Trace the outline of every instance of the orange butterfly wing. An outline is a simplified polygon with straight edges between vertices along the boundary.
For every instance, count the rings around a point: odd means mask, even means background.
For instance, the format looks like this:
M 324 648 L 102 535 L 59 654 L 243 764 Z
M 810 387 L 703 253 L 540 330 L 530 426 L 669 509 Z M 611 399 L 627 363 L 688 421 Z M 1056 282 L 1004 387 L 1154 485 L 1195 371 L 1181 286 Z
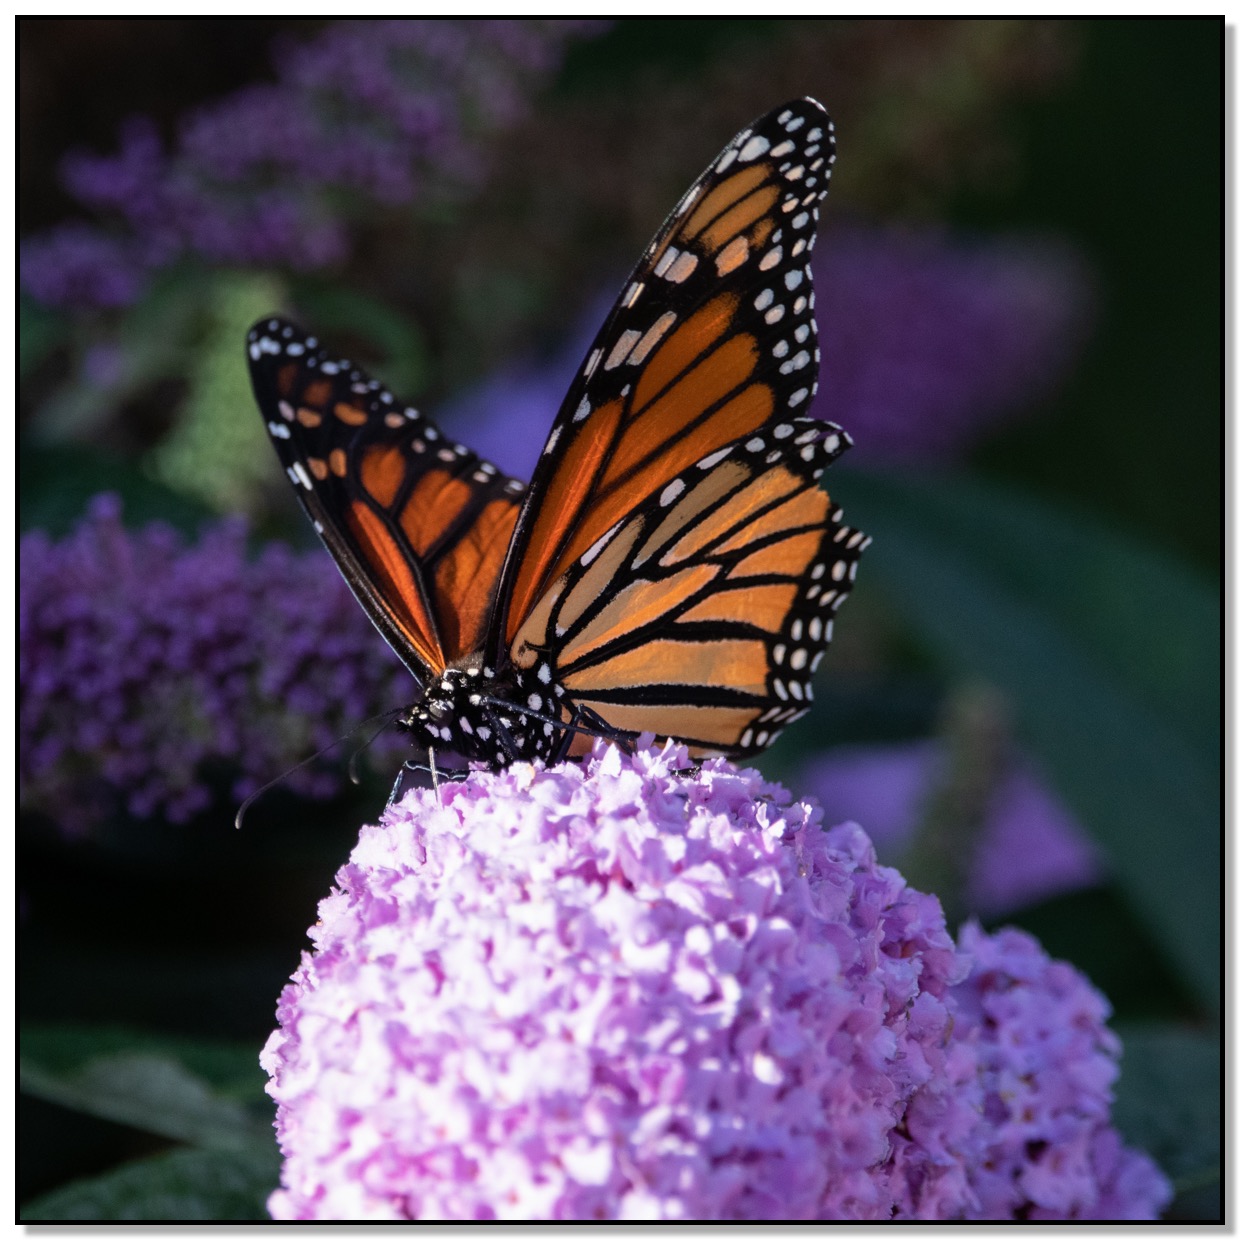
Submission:
M 518 667 L 531 667 L 545 650 L 555 650 L 555 676 L 575 705 L 617 732 L 652 732 L 687 742 L 695 752 L 748 756 L 763 750 L 812 701 L 812 678 L 831 635 L 835 612 L 848 593 L 868 537 L 842 523 L 840 510 L 817 485 L 825 468 L 850 441 L 834 426 L 808 419 L 788 419 L 683 471 L 656 496 L 630 513 L 557 579 L 517 631 L 512 654 Z
M 302 505 L 371 619 L 422 684 L 447 668 L 480 659 L 502 568 L 525 488 L 464 447 L 446 440 L 436 426 L 349 362 L 330 358 L 314 340 L 286 321 L 270 318 L 253 326 L 248 341 L 252 385 L 270 435 Z
M 563 404 L 535 473 L 498 597 L 503 611 L 494 632 L 497 658 L 553 583 L 631 509 L 660 491 L 688 466 L 807 405 L 816 390 L 817 357 L 809 261 L 818 213 L 834 158 L 833 125 L 822 106 L 807 98 L 774 111 L 737 135 L 681 201 L 649 247 L 600 333 Z
M 832 123 L 815 100 L 803 100 L 772 112 L 738 135 L 693 187 L 654 239 L 592 348 L 557 418 L 534 477 L 498 598 L 503 617 L 492 633 L 515 666 L 526 670 L 551 656 L 554 676 L 583 718 L 622 733 L 649 731 L 687 741 L 696 753 L 751 754 L 764 749 L 812 698 L 811 678 L 831 636 L 834 612 L 848 593 L 866 536 L 842 524 L 840 510 L 817 485 L 823 470 L 851 441 L 834 425 L 797 417 L 816 393 L 818 359 L 810 262 L 818 212 L 834 157 Z

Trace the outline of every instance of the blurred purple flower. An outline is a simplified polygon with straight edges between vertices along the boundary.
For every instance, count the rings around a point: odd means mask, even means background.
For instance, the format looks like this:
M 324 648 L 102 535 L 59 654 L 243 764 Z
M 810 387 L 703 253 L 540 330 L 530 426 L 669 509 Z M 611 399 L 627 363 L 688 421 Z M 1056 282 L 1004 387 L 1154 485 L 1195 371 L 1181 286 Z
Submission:
M 1103 878 L 1103 860 L 1084 831 L 1026 763 L 1018 762 L 993 792 L 972 862 L 964 895 L 970 910 L 983 917 L 1001 915 L 1055 895 L 1093 885 Z M 946 759 L 941 742 L 933 740 L 895 745 L 841 747 L 812 761 L 802 772 L 803 783 L 822 804 L 830 821 L 863 821 L 876 844 L 887 855 L 897 855 L 911 843 L 927 803 L 943 774 Z
M 126 358 L 123 350 L 114 342 L 99 342 L 87 346 L 82 358 L 82 374 L 87 383 L 97 388 L 105 389 L 116 384 L 124 377 L 126 366 Z
M 68 832 L 85 832 L 117 799 L 135 818 L 158 814 L 183 822 L 210 805 L 209 768 L 233 773 L 232 795 L 240 799 L 369 716 L 413 700 L 413 685 L 324 552 L 298 555 L 282 544 L 268 544 L 253 560 L 247 556 L 243 523 L 228 520 L 207 529 L 194 547 L 162 524 L 127 532 L 115 496 L 99 496 L 78 528 L 61 542 L 35 531 L 20 539 L 19 766 L 22 805 L 46 813 Z M 311 796 L 336 792 L 343 783 L 339 767 L 293 772 L 287 785 Z M 389 734 L 380 747 L 403 747 L 402 738 Z
M 362 836 L 309 933 L 315 945 L 280 998 L 277 1027 L 263 1051 L 285 1165 L 269 1210 L 278 1219 L 964 1219 L 1156 1217 L 1171 1195 L 1167 1181 L 1146 1156 L 1123 1147 L 1108 1120 L 1120 1044 L 1106 1027 L 1107 1003 L 1072 967 L 1050 961 L 1030 937 L 1010 930 L 993 937 L 970 925 L 954 946 L 937 901 L 908 887 L 897 871 L 877 864 L 867 836 L 853 824 L 822 830 L 818 808 L 720 760 L 692 769 L 682 746 L 627 755 L 601 744 L 586 763 L 477 772 L 435 794 L 413 791 Z
M 41 301 L 55 305 L 81 305 L 111 308 L 129 304 L 140 294 L 145 277 L 146 266 L 144 248 L 131 240 L 112 236 L 84 224 L 68 224 L 49 231 L 21 244 L 19 274 L 23 288 Z
M 1010 240 L 962 242 L 931 232 L 837 228 L 823 236 L 814 257 L 815 289 L 823 355 L 821 389 L 811 412 L 844 425 L 857 441 L 852 465 L 876 463 L 924 464 L 956 458 L 988 430 L 1050 395 L 1075 360 L 1088 329 L 1092 297 L 1083 261 L 1064 245 Z
M 1004 240 L 965 244 L 932 232 L 915 233 L 855 227 L 829 229 L 819 240 L 814 261 L 816 309 L 823 356 L 821 387 L 811 412 L 845 426 L 856 442 L 848 464 L 932 463 L 956 458 L 992 427 L 1049 395 L 1071 366 L 1084 339 L 1089 318 L 1090 288 L 1081 260 L 1063 246 Z M 611 297 L 592 302 L 568 344 L 549 361 L 517 363 L 456 399 L 445 411 L 445 425 L 506 471 L 528 479 L 554 416 L 611 305 Z
M 550 357 L 536 360 L 518 360 L 448 401 L 441 410 L 438 419 L 451 435 L 462 437 L 479 454 L 514 476 L 528 480 L 543 448 L 555 416 L 598 331 L 611 308 L 614 294 L 593 300 L 566 345 Z
M 27 291 L 42 302 L 66 306 L 117 306 L 136 299 L 150 271 L 190 253 L 214 262 L 318 268 L 339 260 L 350 249 L 344 202 L 371 199 L 388 206 L 471 185 L 482 175 L 485 139 L 521 119 L 531 93 L 555 70 L 569 41 L 605 27 L 603 23 L 573 20 L 401 19 L 336 22 L 304 46 L 287 43 L 277 49 L 278 82 L 246 88 L 185 118 L 175 150 L 166 150 L 153 123 L 138 116 L 122 126 L 117 154 L 102 156 L 74 151 L 62 163 L 63 184 L 82 204 L 122 224 L 124 232 L 110 233 L 80 223 L 33 238 L 22 246 L 21 279 Z

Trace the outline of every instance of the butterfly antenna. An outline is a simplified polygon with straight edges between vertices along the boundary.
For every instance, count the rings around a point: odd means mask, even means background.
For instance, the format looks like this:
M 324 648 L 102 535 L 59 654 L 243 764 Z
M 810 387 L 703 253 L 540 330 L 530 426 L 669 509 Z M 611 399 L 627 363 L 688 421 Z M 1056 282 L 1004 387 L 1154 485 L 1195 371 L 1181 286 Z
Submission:
M 382 719 L 382 723 L 368 739 L 352 753 L 348 764 L 347 771 L 350 782 L 357 786 L 361 781 L 358 771 L 358 764 L 361 757 L 399 716 L 409 708 L 403 707 L 394 711 L 390 711 L 365 721 L 345 737 L 340 739 L 345 739 L 376 719 Z
M 372 717 L 363 721 L 318 751 L 285 771 L 279 776 L 265 784 L 245 799 L 238 810 L 234 821 L 236 829 L 241 829 L 245 814 L 253 802 L 294 773 L 306 767 L 377 720 L 384 720 L 383 724 L 358 752 L 364 751 L 382 732 L 386 727 L 409 708 L 402 707 Z M 352 758 L 349 765 L 351 780 L 353 776 L 353 763 Z

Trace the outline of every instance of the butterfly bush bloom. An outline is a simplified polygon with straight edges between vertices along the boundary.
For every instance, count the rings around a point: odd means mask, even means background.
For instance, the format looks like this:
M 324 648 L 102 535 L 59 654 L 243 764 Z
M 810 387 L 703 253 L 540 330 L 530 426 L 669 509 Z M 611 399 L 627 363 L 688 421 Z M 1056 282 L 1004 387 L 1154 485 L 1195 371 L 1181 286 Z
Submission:
M 1082 828 L 1025 761 L 1017 760 L 993 790 L 977 842 L 964 893 L 969 909 L 983 917 L 1000 915 L 1055 895 L 1093 885 L 1103 879 L 1103 861 Z M 841 747 L 817 758 L 802 771 L 803 782 L 833 820 L 847 818 L 865 822 L 868 834 L 885 855 L 893 855 L 912 843 L 915 830 L 944 771 L 947 759 L 941 742 L 931 740 L 906 744 Z
M 989 429 L 1053 393 L 1076 359 L 1090 319 L 1091 287 L 1082 261 L 1065 246 L 1012 240 L 961 241 L 934 231 L 903 231 L 855 226 L 829 229 L 819 238 L 813 261 L 817 320 L 822 352 L 821 384 L 811 413 L 844 426 L 856 441 L 849 465 L 933 463 L 957 458 Z M 580 329 L 558 355 L 543 363 L 519 362 L 463 395 L 444 411 L 444 422 L 504 470 L 528 478 L 539 454 L 542 429 L 549 425 L 611 304 L 607 299 L 590 305 Z M 530 435 L 513 435 L 514 424 L 530 427 Z
M 858 442 L 853 465 L 927 463 L 956 458 L 991 428 L 1051 395 L 1077 358 L 1091 319 L 1092 288 L 1082 259 L 1067 246 L 1046 241 L 950 238 L 932 231 L 848 228 L 826 235 L 814 256 L 814 278 L 823 357 L 820 393 L 811 412 L 845 424 Z
M 1108 1122 L 1120 1044 L 1106 1027 L 1107 1003 L 1072 967 L 1050 961 L 1027 934 L 966 928 L 957 946 L 947 933 L 938 903 L 877 862 L 868 837 L 853 823 L 823 830 L 819 808 L 718 759 L 692 770 L 684 748 L 640 749 L 632 757 L 600 744 L 584 765 L 517 765 L 428 792 L 413 791 L 362 834 L 310 934 L 314 944 L 279 1001 L 278 1026 L 263 1051 L 285 1164 L 269 1209 L 276 1219 L 631 1219 L 1154 1218 L 1169 1199 L 1169 1184 L 1146 1156 L 1125 1148 Z
M 394 19 L 333 23 L 306 44 L 277 43 L 277 82 L 246 88 L 188 115 L 172 149 L 166 147 L 152 122 L 138 116 L 122 126 L 118 152 L 107 157 L 74 151 L 61 164 L 64 186 L 84 206 L 121 226 L 113 232 L 75 222 L 29 239 L 21 249 L 21 283 L 32 296 L 48 304 L 83 307 L 124 305 L 138 298 L 150 273 L 188 254 L 221 263 L 318 269 L 346 256 L 350 242 L 345 203 L 367 199 L 383 206 L 401 206 L 475 184 L 482 173 L 485 139 L 519 121 L 534 90 L 555 71 L 570 40 L 604 28 L 603 23 L 585 21 Z
M 83 831 L 117 801 L 135 818 L 161 813 L 172 821 L 184 821 L 211 804 L 212 771 L 232 774 L 232 797 L 239 798 L 331 742 L 362 718 L 414 699 L 412 682 L 366 618 L 324 552 L 297 554 L 282 544 L 268 544 L 252 560 L 247 554 L 244 524 L 229 520 L 208 527 L 193 547 L 162 524 L 131 532 L 122 527 L 118 499 L 100 495 L 76 530 L 59 542 L 36 530 L 20 539 L 19 765 L 22 806 L 46 813 L 68 831 Z M 323 795 L 342 786 L 339 770 L 295 771 L 287 782 L 298 791 Z

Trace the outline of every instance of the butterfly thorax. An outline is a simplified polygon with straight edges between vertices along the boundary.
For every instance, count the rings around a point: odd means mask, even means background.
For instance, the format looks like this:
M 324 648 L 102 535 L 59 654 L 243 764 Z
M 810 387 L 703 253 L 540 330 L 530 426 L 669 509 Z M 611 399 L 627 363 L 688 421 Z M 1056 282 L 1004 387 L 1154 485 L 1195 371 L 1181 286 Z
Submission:
M 565 746 L 563 688 L 513 666 L 499 673 L 487 666 L 446 669 L 438 680 L 429 684 L 421 701 L 412 706 L 399 724 L 421 748 L 450 751 L 467 760 L 500 767 L 514 760 L 558 757 Z

